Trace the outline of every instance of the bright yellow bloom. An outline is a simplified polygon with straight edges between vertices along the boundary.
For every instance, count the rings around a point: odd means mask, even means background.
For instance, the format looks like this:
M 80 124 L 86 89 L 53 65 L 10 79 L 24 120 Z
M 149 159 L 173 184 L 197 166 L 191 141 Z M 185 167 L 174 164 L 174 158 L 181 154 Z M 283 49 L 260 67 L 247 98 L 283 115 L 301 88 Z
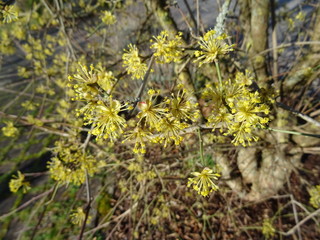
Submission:
M 264 105 L 260 106 L 255 103 L 250 99 L 249 99 L 241 101 L 237 102 L 237 103 L 235 107 L 232 111 L 235 115 L 235 121 L 238 122 L 245 122 L 246 126 L 256 126 L 257 124 L 261 125 L 262 128 L 264 126 L 259 123 L 265 123 L 266 120 L 262 117 L 258 116 L 257 114 L 261 112 L 263 113 L 267 112 L 268 114 L 268 107 Z
M 253 81 L 249 71 L 245 73 L 237 73 L 235 79 L 229 79 L 223 82 L 221 87 L 220 86 L 215 86 L 207 85 L 203 93 L 203 98 L 207 101 L 208 105 L 212 110 L 209 116 L 207 116 L 208 124 L 214 130 L 218 127 L 220 127 L 220 131 L 226 131 L 223 135 L 231 135 L 234 137 L 232 141 L 235 146 L 240 144 L 244 146 L 250 145 L 250 142 L 259 140 L 253 133 L 255 129 L 260 128 L 258 129 L 266 128 L 269 119 L 267 115 L 270 111 L 269 106 L 265 103 L 270 103 L 271 101 L 262 97 L 259 91 L 253 92 L 249 87 Z
M 190 98 L 187 93 L 185 89 L 181 88 L 178 92 L 177 94 L 172 94 L 170 98 L 166 98 L 164 103 L 168 104 L 168 106 L 167 111 L 171 113 L 175 118 L 181 121 L 187 121 L 189 120 L 196 121 L 200 116 L 199 110 L 197 108 L 198 104 L 196 103 L 192 103 Z
M 200 66 L 205 63 L 211 63 L 215 61 L 220 57 L 223 55 L 227 54 L 228 52 L 233 51 L 233 45 L 228 45 L 225 40 L 227 39 L 227 35 L 225 34 L 221 34 L 220 36 L 216 36 L 216 34 L 214 30 L 210 30 L 204 35 L 205 36 L 200 38 L 199 44 L 201 49 L 203 50 L 199 51 L 195 51 L 195 55 L 197 59 L 196 58 L 195 62 L 199 62 L 199 66 Z
M 189 126 L 187 123 L 181 122 L 175 118 L 171 116 L 172 117 L 168 116 L 168 117 L 161 119 L 161 120 L 158 125 L 158 129 L 156 129 L 160 132 L 160 136 L 154 138 L 154 142 L 158 142 L 163 143 L 165 148 L 169 143 L 173 142 L 177 145 L 179 145 L 183 139 L 181 135 L 183 129 L 187 128 Z
M 232 141 L 232 143 L 236 146 L 238 146 L 240 144 L 244 146 L 244 147 L 249 146 L 250 146 L 252 141 L 258 141 L 259 138 L 252 133 L 253 128 L 251 127 L 253 126 L 246 126 L 246 124 L 244 123 L 234 123 L 229 127 L 229 131 L 224 135 L 231 135 L 234 137 Z
M 116 22 L 116 18 L 114 14 L 110 11 L 104 11 L 102 12 L 103 14 L 100 18 L 104 24 L 105 23 L 107 25 L 111 25 L 115 23 Z
M 308 190 L 308 191 L 310 195 L 310 204 L 315 208 L 320 208 L 320 185 L 318 185 L 314 187 Z
M 97 80 L 98 85 L 107 93 L 110 94 L 111 91 L 113 87 L 117 80 L 111 71 L 106 71 L 100 68 L 100 69 L 97 70 L 98 79 Z
M 126 121 L 123 117 L 119 116 L 119 112 L 125 108 L 125 105 L 122 105 L 119 101 L 115 100 L 114 101 L 110 95 L 108 102 L 99 101 L 92 114 L 88 114 L 86 118 L 86 124 L 93 124 L 93 128 L 91 133 L 99 138 L 103 138 L 105 139 L 110 138 L 111 141 L 115 140 L 119 135 L 123 133 L 123 130 L 126 126 Z
M 98 92 L 96 85 L 98 78 L 96 71 L 93 66 L 94 65 L 90 65 L 90 71 L 87 66 L 81 65 L 79 62 L 79 66 L 77 69 L 77 73 L 72 76 L 68 77 L 70 81 L 74 81 L 77 83 L 67 85 L 73 88 L 76 94 L 75 98 L 72 100 L 91 100 L 95 98 L 97 96 Z
M 140 122 L 146 126 L 150 129 L 157 129 L 159 128 L 159 124 L 161 120 L 164 116 L 166 112 L 166 111 L 163 107 L 163 103 L 157 104 L 155 103 L 157 95 L 160 93 L 152 89 L 148 91 L 149 98 L 144 102 L 140 102 L 138 105 L 140 111 L 136 117 L 140 118 L 139 124 Z
M 246 69 L 245 74 L 241 72 L 237 72 L 236 75 L 235 80 L 238 84 L 243 85 L 250 86 L 252 83 L 253 82 L 253 78 L 250 71 Z
M 5 121 L 6 126 L 2 128 L 3 135 L 9 137 L 13 137 L 17 136 L 19 132 L 17 128 L 15 127 L 14 126 L 13 122 L 11 121 Z
M 1 20 L 5 23 L 9 23 L 13 21 L 16 21 L 18 18 L 18 13 L 16 9 L 16 6 L 12 5 L 13 6 L 5 6 L 3 10 L 0 10 L 2 14 L 3 20 Z
M 133 78 L 138 79 L 142 79 L 144 76 L 147 70 L 147 66 L 146 64 L 142 62 L 141 58 L 139 56 L 138 50 L 136 46 L 131 44 L 128 45 L 129 49 L 130 50 L 125 50 L 125 52 L 122 57 L 123 61 L 123 65 L 126 69 L 128 73 L 132 75 Z
M 11 192 L 16 193 L 22 186 L 23 192 L 24 193 L 26 193 L 30 188 L 30 184 L 31 183 L 23 181 L 25 180 L 25 176 L 19 171 L 17 176 L 13 176 L 13 180 L 12 178 L 9 183 L 9 187 Z
M 155 50 L 154 56 L 157 57 L 157 62 L 159 63 L 163 63 L 178 62 L 181 60 L 183 48 L 182 47 L 183 42 L 182 39 L 182 33 L 180 33 L 173 38 L 173 39 L 169 40 L 169 35 L 168 31 L 163 31 L 156 37 L 152 37 L 155 39 L 150 42 L 154 42 L 151 46 L 150 48 Z
M 214 131 L 219 125 L 221 133 L 224 129 L 229 129 L 232 123 L 234 116 L 230 113 L 226 107 L 221 106 L 218 112 L 215 113 L 210 115 L 208 118 L 208 126 L 212 126 L 213 130 L 211 131 Z
M 213 191 L 217 191 L 219 189 L 217 185 L 213 182 L 213 180 L 217 180 L 219 176 L 221 175 L 217 173 L 213 173 L 213 170 L 209 168 L 205 167 L 201 173 L 199 172 L 192 172 L 191 174 L 195 176 L 196 177 L 188 178 L 188 187 L 191 187 L 193 184 L 193 189 L 203 196 L 207 197 L 209 193 Z

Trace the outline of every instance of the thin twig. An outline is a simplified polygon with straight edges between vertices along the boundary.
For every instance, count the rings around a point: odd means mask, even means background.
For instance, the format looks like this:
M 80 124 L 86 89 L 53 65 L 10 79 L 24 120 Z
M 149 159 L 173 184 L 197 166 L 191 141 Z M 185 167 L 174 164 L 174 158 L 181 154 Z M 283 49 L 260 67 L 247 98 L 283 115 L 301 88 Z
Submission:
M 302 42 L 297 42 L 289 43 L 278 45 L 278 46 L 274 48 L 277 49 L 281 49 L 286 47 L 290 47 L 298 45 L 312 45 L 314 44 L 319 45 L 320 43 L 320 41 L 300 41 Z M 266 54 L 267 53 L 271 51 L 273 51 L 274 47 L 272 48 L 270 48 L 260 52 L 255 55 L 254 55 L 250 58 L 254 58 L 260 55 Z
M 272 0 L 270 4 L 271 8 L 271 13 L 272 31 L 272 45 L 273 49 L 272 53 L 273 57 L 273 78 L 275 82 L 276 86 L 276 87 L 279 91 L 280 88 L 277 76 L 278 76 L 278 52 L 276 48 L 277 46 L 277 34 L 276 29 L 277 31 L 276 24 L 276 15 L 275 4 L 275 0 Z
M 192 21 L 193 22 L 196 27 L 197 25 L 197 23 L 193 13 L 192 12 L 192 11 L 189 4 L 187 0 L 184 0 L 184 3 L 188 11 Z M 178 8 L 180 9 L 179 5 Z
M 83 236 L 86 224 L 89 216 L 89 211 L 90 213 L 92 199 L 91 195 L 91 191 L 89 183 L 89 179 L 88 174 L 86 169 L 85 173 L 86 177 L 86 182 L 87 198 L 87 204 L 85 210 L 85 218 L 82 225 L 81 230 L 79 235 L 78 240 L 81 240 Z
M 199 4 L 199 0 L 196 0 L 196 18 L 197 16 L 196 23 L 196 35 L 199 36 L 200 32 L 200 17 Z
M 297 111 L 290 107 L 280 102 L 276 102 L 276 105 L 286 110 L 287 110 L 303 119 L 308 122 L 313 124 L 318 127 L 320 127 L 320 122 L 319 122 L 308 116 L 298 111 Z
M 316 134 L 304 133 L 295 131 L 285 130 L 280 129 L 276 129 L 269 127 L 268 126 L 267 130 L 271 130 L 272 131 L 284 133 L 296 135 L 299 135 L 311 137 L 320 138 L 320 134 Z
M 282 235 L 287 236 L 291 235 L 302 225 L 310 219 L 319 214 L 320 214 L 320 209 L 318 209 L 306 217 L 297 224 L 292 228 L 289 231 L 285 232 L 280 232 Z
M 97 227 L 86 232 L 84 235 L 89 235 L 87 234 L 93 233 L 97 231 L 110 225 L 111 223 L 112 222 L 117 222 L 122 220 L 125 216 L 129 215 L 131 211 L 137 207 L 138 203 L 136 202 L 133 206 L 117 217 L 112 220 L 113 221 L 108 222 L 105 223 L 98 226 Z
M 153 54 L 150 60 L 147 71 L 144 77 L 143 83 L 142 84 L 140 88 L 132 108 L 128 115 L 128 117 L 130 117 L 135 109 L 139 101 L 140 101 L 149 78 L 148 78 L 152 68 L 153 63 L 155 58 Z
M 291 193 L 290 196 L 293 212 L 294 214 L 294 218 L 297 225 L 299 222 L 298 214 L 297 211 L 295 203 L 293 202 L 294 198 L 293 197 Z M 297 228 L 298 232 L 299 240 L 302 240 L 301 231 L 300 227 Z
M 12 211 L 1 216 L 0 215 L 0 220 L 1 220 L 12 215 L 17 212 L 22 210 L 34 202 L 50 194 L 54 189 L 54 187 L 51 188 L 51 189 L 32 198 L 28 201 L 21 205 L 17 208 Z

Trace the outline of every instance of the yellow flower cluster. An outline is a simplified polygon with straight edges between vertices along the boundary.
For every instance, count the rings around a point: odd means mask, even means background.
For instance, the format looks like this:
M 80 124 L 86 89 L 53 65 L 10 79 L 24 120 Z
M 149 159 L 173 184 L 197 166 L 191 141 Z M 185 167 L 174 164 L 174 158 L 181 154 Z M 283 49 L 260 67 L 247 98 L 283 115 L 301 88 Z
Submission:
M 195 177 L 189 178 L 188 179 L 188 187 L 194 186 L 193 187 L 193 189 L 197 191 L 199 195 L 200 194 L 205 197 L 208 196 L 209 193 L 213 191 L 217 191 L 219 189 L 217 185 L 213 182 L 213 180 L 217 180 L 220 175 L 221 174 L 215 173 L 214 173 L 212 169 L 205 167 L 200 174 L 200 172 L 194 172 L 190 173 Z
M 11 6 L 8 5 L 6 6 L 1 10 L 0 11 L 1 15 L 2 14 L 1 18 L 2 16 L 2 22 L 5 23 L 10 23 L 17 20 L 18 18 L 18 12 L 16 8 L 17 7 L 13 5 Z
M 181 51 L 185 50 L 182 47 L 183 43 L 182 38 L 182 33 L 178 33 L 180 34 L 174 36 L 174 38 L 169 40 L 169 32 L 167 31 L 162 31 L 158 36 L 151 40 L 152 44 L 150 48 L 155 50 L 154 56 L 157 58 L 157 62 L 160 63 L 180 62 L 183 52 Z
M 11 121 L 5 121 L 6 126 L 2 128 L 3 135 L 7 137 L 16 137 L 19 133 L 18 129 L 15 127 L 14 126 L 13 122 Z
M 226 34 L 222 34 L 218 36 L 216 34 L 215 30 L 209 30 L 204 36 L 200 38 L 199 43 L 201 50 L 197 51 L 195 51 L 195 57 L 198 58 L 194 61 L 199 63 L 199 66 L 206 63 L 211 63 L 218 60 L 218 58 L 226 54 L 231 51 L 233 51 L 233 45 L 228 45 L 226 42 L 227 36 Z
M 310 195 L 310 204 L 315 208 L 320 208 L 320 185 L 316 185 L 318 186 L 315 186 L 308 190 L 308 191 Z
M 73 75 L 68 77 L 70 82 L 68 86 L 73 88 L 76 97 L 72 100 L 83 100 L 90 101 L 95 100 L 98 95 L 100 89 L 104 90 L 108 94 L 111 90 L 113 86 L 116 81 L 116 79 L 111 71 L 106 71 L 99 65 L 97 69 L 92 65 L 90 65 L 90 69 L 86 66 L 79 63 L 79 67 L 77 69 L 77 73 Z
M 159 91 L 151 90 L 147 91 L 149 96 L 147 100 L 138 104 L 140 112 L 137 114 L 138 122 L 134 130 L 127 133 L 124 141 L 131 140 L 135 141 L 134 153 L 145 153 L 145 142 L 149 141 L 157 143 L 163 143 L 165 147 L 169 144 L 173 142 L 177 145 L 183 140 L 182 134 L 184 129 L 190 126 L 191 121 L 196 121 L 199 116 L 199 112 L 197 109 L 197 104 L 192 104 L 186 90 L 180 86 L 176 93 L 173 93 L 170 98 L 168 97 L 163 100 L 159 99 Z
M 80 226 L 82 225 L 85 219 L 85 214 L 83 210 L 83 208 L 79 207 L 70 215 L 70 216 L 72 224 Z M 91 220 L 91 216 L 88 216 L 87 222 L 89 223 Z
M 263 222 L 262 229 L 262 233 L 265 237 L 267 239 L 273 238 L 275 234 L 276 231 L 273 225 L 272 224 L 272 220 L 270 219 L 265 219 Z
M 107 25 L 111 25 L 115 23 L 116 22 L 116 18 L 114 14 L 110 11 L 104 11 L 102 12 L 103 14 L 100 18 L 104 24 L 105 23 Z
M 92 129 L 91 133 L 99 138 L 109 139 L 113 141 L 117 138 L 123 133 L 123 130 L 126 126 L 126 120 L 118 114 L 120 111 L 125 109 L 127 105 L 122 105 L 119 101 L 115 100 L 110 96 L 108 100 L 103 102 L 104 101 L 98 101 L 96 105 L 92 108 L 90 112 L 85 115 L 85 124 L 92 124 L 93 129 Z
M 67 184 L 71 183 L 77 185 L 84 184 L 86 177 L 86 173 L 90 176 L 92 176 L 99 171 L 100 168 L 104 166 L 104 164 L 102 161 L 98 161 L 92 156 L 85 154 L 79 147 L 76 143 L 69 143 L 63 140 L 56 142 L 53 151 L 55 155 L 51 160 L 48 165 L 49 171 L 53 179 L 62 184 Z
M 25 181 L 25 177 L 19 170 L 17 176 L 13 176 L 13 180 L 12 178 L 9 183 L 9 187 L 11 192 L 16 193 L 22 186 L 23 193 L 26 193 L 30 188 L 30 183 Z
M 265 128 L 270 119 L 266 117 L 269 113 L 269 107 L 263 100 L 258 90 L 254 92 L 249 89 L 249 85 L 253 82 L 248 71 L 246 74 L 240 73 L 236 74 L 235 79 L 226 81 L 223 83 L 222 87 L 214 85 L 208 85 L 203 93 L 203 97 L 207 100 L 208 104 L 212 109 L 211 113 L 208 117 L 208 125 L 214 129 L 219 126 L 221 132 L 225 132 L 224 135 L 229 135 L 233 136 L 232 142 L 236 145 L 240 144 L 244 146 L 250 145 L 250 142 L 259 140 L 253 133 L 254 130 L 258 128 Z
M 123 61 L 123 65 L 126 69 L 129 75 L 130 73 L 134 79 L 142 79 L 144 76 L 147 70 L 147 66 L 146 64 L 142 62 L 141 58 L 139 56 L 138 50 L 136 46 L 131 44 L 130 43 L 128 47 L 129 49 L 130 50 L 125 50 L 125 52 L 122 57 Z

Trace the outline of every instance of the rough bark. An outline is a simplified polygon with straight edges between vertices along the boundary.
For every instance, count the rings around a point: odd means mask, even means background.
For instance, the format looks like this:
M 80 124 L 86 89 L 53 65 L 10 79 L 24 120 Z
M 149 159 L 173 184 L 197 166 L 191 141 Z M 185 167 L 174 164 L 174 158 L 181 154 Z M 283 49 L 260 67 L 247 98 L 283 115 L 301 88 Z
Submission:
M 257 55 L 259 53 L 267 49 L 268 35 L 267 33 L 268 27 L 269 10 L 270 0 L 251 0 L 251 31 L 252 47 L 250 50 L 250 55 L 256 57 L 253 57 L 253 65 L 257 78 L 260 82 L 266 80 L 267 70 L 266 60 L 265 56 Z

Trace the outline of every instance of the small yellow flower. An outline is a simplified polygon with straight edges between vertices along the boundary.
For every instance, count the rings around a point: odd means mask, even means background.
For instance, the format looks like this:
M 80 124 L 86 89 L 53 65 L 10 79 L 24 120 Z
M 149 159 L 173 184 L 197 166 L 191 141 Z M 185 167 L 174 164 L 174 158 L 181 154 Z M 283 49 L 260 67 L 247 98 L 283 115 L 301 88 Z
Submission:
M 124 142 L 130 140 L 135 141 L 135 145 L 133 151 L 134 153 L 139 154 L 145 154 L 146 152 L 146 146 L 145 142 L 148 141 L 150 141 L 151 133 L 148 131 L 138 126 L 134 129 L 135 130 L 130 131 L 126 134 L 126 138 L 122 141 Z
M 108 138 L 112 141 L 116 139 L 119 135 L 123 133 L 123 130 L 126 126 L 126 120 L 122 117 L 118 115 L 120 111 L 125 108 L 125 105 L 122 105 L 119 101 L 115 100 L 114 101 L 110 95 L 108 103 L 99 101 L 92 114 L 87 114 L 86 119 L 86 124 L 90 124 L 93 123 L 93 128 L 91 132 L 94 135 L 98 138 L 102 138 L 106 139 Z
M 4 136 L 10 137 L 14 137 L 18 135 L 19 131 L 18 130 L 14 125 L 12 121 L 5 121 L 6 126 L 2 128 L 2 133 L 3 131 Z
M 197 191 L 201 195 L 206 197 L 209 193 L 213 191 L 217 191 L 219 189 L 217 185 L 213 182 L 213 180 L 217 180 L 219 176 L 221 175 L 217 173 L 213 173 L 213 170 L 209 168 L 205 167 L 201 173 L 199 172 L 192 172 L 191 174 L 195 176 L 196 177 L 188 178 L 188 184 L 187 186 L 189 187 L 193 185 L 193 189 Z
M 104 24 L 105 23 L 107 25 L 111 25 L 115 23 L 116 22 L 116 18 L 114 14 L 110 11 L 103 11 L 103 15 L 100 18 Z
M 86 66 L 79 63 L 77 69 L 77 73 L 71 76 L 67 76 L 70 81 L 75 81 L 75 83 L 69 84 L 67 86 L 72 87 L 75 92 L 75 98 L 72 99 L 74 100 L 90 100 L 94 99 L 97 94 L 98 94 L 98 90 L 96 86 L 96 84 L 98 80 L 98 75 L 96 70 L 93 65 L 90 65 L 90 69 Z
M 85 214 L 82 208 L 80 207 L 79 207 L 70 215 L 72 224 L 81 226 L 83 223 L 85 219 Z M 91 220 L 91 216 L 88 216 L 87 222 L 88 224 Z
M 199 42 L 200 48 L 203 50 L 199 51 L 196 51 L 195 54 L 196 58 L 195 62 L 199 62 L 199 66 L 200 66 L 205 63 L 211 63 L 215 61 L 221 56 L 226 54 L 231 51 L 233 51 L 233 45 L 228 45 L 225 40 L 227 39 L 227 35 L 226 34 L 222 34 L 219 36 L 217 36 L 215 30 L 210 30 L 205 34 L 203 38 L 201 37 Z
M 275 229 L 272 224 L 272 223 L 271 219 L 266 219 L 263 221 L 262 232 L 266 239 L 270 239 L 270 238 L 274 237 L 276 229 L 275 231 Z
M 310 195 L 310 204 L 315 208 L 320 208 L 320 185 L 318 185 L 314 187 L 308 190 L 308 191 Z
M 250 146 L 252 141 L 257 141 L 260 139 L 252 133 L 253 128 L 251 127 L 253 126 L 246 126 L 246 124 L 244 123 L 236 123 L 238 122 L 234 123 L 229 127 L 229 131 L 224 135 L 231 135 L 234 137 L 232 141 L 232 143 L 236 146 L 238 146 L 240 144 L 245 147 L 248 146 Z
M 16 193 L 22 186 L 23 192 L 24 193 L 26 193 L 30 188 L 30 184 L 31 183 L 23 181 L 25 180 L 25 176 L 19 171 L 17 176 L 13 176 L 13 180 L 12 178 L 9 183 L 9 187 L 11 192 Z
M 186 90 L 182 87 L 176 94 L 172 93 L 171 97 L 165 99 L 165 103 L 168 104 L 168 112 L 169 112 L 177 119 L 182 121 L 186 121 L 190 120 L 192 121 L 196 121 L 200 116 L 199 110 L 197 108 L 198 103 L 192 103 L 192 101 Z
M 122 57 L 123 61 L 123 65 L 126 69 L 129 75 L 130 73 L 134 79 L 142 79 L 144 76 L 147 70 L 147 66 L 146 64 L 142 62 L 141 58 L 139 56 L 138 50 L 136 46 L 131 44 L 128 45 L 129 49 L 130 50 L 125 50 L 125 52 Z
M 157 57 L 157 62 L 159 63 L 163 63 L 178 62 L 181 60 L 183 48 L 182 47 L 183 42 L 182 39 L 182 33 L 180 33 L 173 38 L 173 39 L 169 40 L 169 35 L 168 31 L 163 31 L 156 37 L 152 37 L 155 39 L 150 42 L 154 42 L 151 46 L 150 48 L 155 50 L 154 56 Z
M 111 91 L 113 87 L 117 80 L 113 74 L 113 72 L 111 71 L 106 71 L 101 68 L 100 69 L 96 71 L 98 71 L 98 78 L 97 82 L 100 87 L 106 92 L 109 94 Z
M 148 92 L 149 98 L 144 102 L 139 102 L 137 107 L 141 110 L 140 111 L 137 116 L 140 119 L 139 123 L 143 123 L 143 125 L 148 127 L 150 129 L 157 129 L 159 128 L 159 124 L 161 120 L 164 116 L 166 112 L 166 111 L 163 107 L 163 103 L 156 104 L 156 99 L 159 94 L 159 91 L 157 91 L 150 89 Z
M 3 16 L 2 15 L 3 19 L 3 23 L 9 23 L 13 21 L 16 21 L 18 18 L 18 13 L 15 6 L 13 5 L 11 6 L 5 6 L 3 10 L 0 10 Z
M 181 135 L 183 129 L 187 128 L 189 126 L 187 123 L 181 122 L 175 118 L 171 116 L 172 117 L 168 117 L 164 118 L 159 122 L 157 130 L 160 132 L 160 136 L 154 138 L 154 142 L 158 142 L 163 143 L 165 148 L 169 143 L 173 142 L 176 144 L 174 145 L 179 145 L 183 139 Z

